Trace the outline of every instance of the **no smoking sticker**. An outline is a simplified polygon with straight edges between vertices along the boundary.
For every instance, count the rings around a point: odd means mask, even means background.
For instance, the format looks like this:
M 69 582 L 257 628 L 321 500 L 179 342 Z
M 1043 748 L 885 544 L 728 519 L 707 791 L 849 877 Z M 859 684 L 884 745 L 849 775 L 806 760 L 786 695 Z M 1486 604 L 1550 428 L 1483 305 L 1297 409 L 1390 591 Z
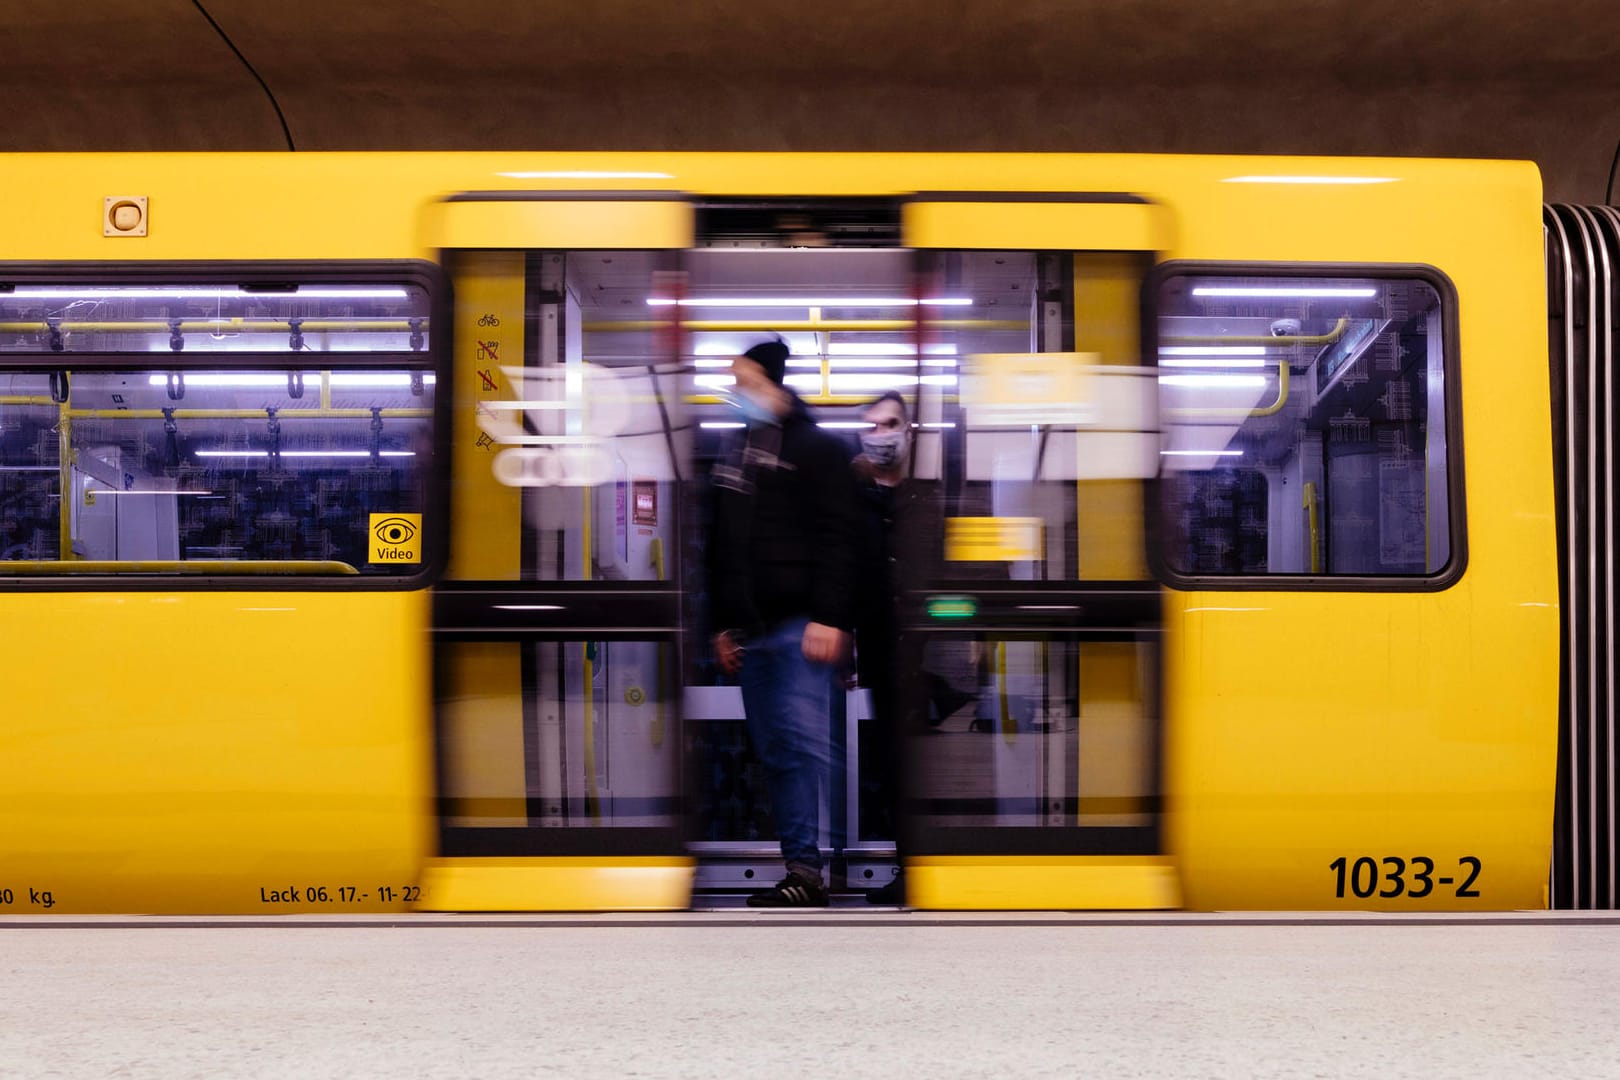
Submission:
M 374 513 L 369 516 L 369 562 L 374 563 L 421 563 L 421 514 L 397 513 Z

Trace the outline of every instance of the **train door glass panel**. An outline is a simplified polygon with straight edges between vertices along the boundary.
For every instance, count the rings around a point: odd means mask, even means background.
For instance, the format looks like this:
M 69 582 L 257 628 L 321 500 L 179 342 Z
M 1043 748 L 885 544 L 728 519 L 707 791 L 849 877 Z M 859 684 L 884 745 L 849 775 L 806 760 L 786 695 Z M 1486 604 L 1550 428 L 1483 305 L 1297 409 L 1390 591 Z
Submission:
M 1139 288 L 1150 262 L 1127 252 L 929 251 L 922 256 L 924 291 L 952 304 L 922 313 L 922 348 L 934 365 L 920 387 L 913 480 L 935 486 L 939 527 L 914 556 L 930 569 L 925 588 L 913 594 L 909 622 L 908 794 L 917 854 L 1152 852 L 1157 847 L 1158 733 L 1157 592 L 1146 571 L 1143 487 L 1157 468 L 1152 372 L 1139 364 Z
M 443 841 L 446 854 L 678 853 L 683 776 L 678 695 L 678 549 L 691 440 L 675 347 L 673 296 L 677 255 L 669 251 L 536 251 L 461 255 L 457 278 L 466 281 L 461 318 L 473 325 L 469 376 L 474 399 L 457 449 L 474 463 L 467 480 L 486 487 L 485 504 L 467 503 L 454 567 L 460 580 L 440 598 L 440 753 Z
M 729 393 L 731 360 L 752 345 L 779 333 L 791 349 L 784 382 L 805 402 L 822 428 L 844 441 L 847 457 L 856 456 L 865 407 L 887 390 L 898 391 L 912 402 L 925 367 L 917 363 L 915 310 L 918 306 L 911 255 L 891 245 L 897 217 L 894 205 L 840 204 L 834 199 L 793 214 L 711 211 L 706 245 L 688 254 L 683 326 L 692 372 L 695 506 L 707 506 L 709 474 L 746 426 Z M 765 776 L 748 740 L 737 679 L 723 675 L 711 654 L 701 547 L 709 532 L 701 517 L 687 536 L 689 617 L 703 644 L 688 672 L 685 710 L 695 769 L 694 839 L 701 856 L 698 887 L 720 891 L 754 887 L 781 868 Z M 882 883 L 893 872 L 894 834 L 869 693 L 858 687 L 837 701 L 831 736 L 832 766 L 820 816 L 824 856 L 834 873 L 858 884 Z M 808 227 L 817 246 L 800 246 Z
M 1447 342 L 1443 282 L 1434 277 L 1225 269 L 1166 275 L 1157 290 L 1164 477 L 1165 560 L 1171 573 L 1190 579 L 1303 577 L 1436 580 L 1459 569 L 1460 531 L 1447 450 Z

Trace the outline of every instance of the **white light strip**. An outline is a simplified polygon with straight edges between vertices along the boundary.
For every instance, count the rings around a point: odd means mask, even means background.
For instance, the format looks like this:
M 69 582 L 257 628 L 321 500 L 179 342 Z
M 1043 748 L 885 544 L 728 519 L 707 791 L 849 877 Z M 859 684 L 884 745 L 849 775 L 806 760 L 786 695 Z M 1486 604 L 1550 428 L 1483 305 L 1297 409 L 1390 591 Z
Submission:
M 1208 356 L 1212 355 L 1229 356 L 1263 356 L 1267 350 L 1264 346 L 1164 346 L 1159 349 L 1160 356 Z
M 952 386 L 957 385 L 957 375 L 925 375 L 920 378 L 912 375 L 873 373 L 835 373 L 828 377 L 828 390 L 833 393 L 896 389 L 914 386 L 920 382 L 925 385 Z M 819 391 L 821 386 L 820 375 L 789 375 L 784 380 L 784 384 L 792 388 Z
M 1174 357 L 1161 359 L 1160 366 L 1166 368 L 1258 368 L 1268 366 L 1268 360 L 1249 357 L 1212 357 L 1206 358 Z
M 320 380 L 319 372 L 304 372 L 295 373 L 244 373 L 236 374 L 179 372 L 186 387 L 247 388 L 278 388 L 285 390 L 288 384 L 288 374 L 303 374 L 306 391 L 319 386 Z M 341 373 L 330 376 L 330 385 L 335 388 L 361 387 L 374 388 L 398 387 L 407 389 L 411 384 L 411 375 L 399 373 Z M 167 387 L 168 374 L 149 375 L 148 386 Z M 423 373 L 424 385 L 433 385 L 436 381 L 436 375 Z
M 549 611 L 564 610 L 564 606 L 558 605 L 532 604 L 511 604 L 509 605 L 493 605 L 497 610 L 516 611 Z
M 914 359 L 896 357 L 840 356 L 828 358 L 827 364 L 830 371 L 839 372 L 870 370 L 915 370 L 918 366 Z M 808 356 L 794 356 L 785 361 L 786 368 L 802 370 L 819 370 L 823 364 L 820 358 Z M 695 368 L 730 368 L 732 360 L 700 358 L 693 361 Z M 948 357 L 923 361 L 924 366 L 956 368 L 957 360 Z
M 1226 389 L 1264 387 L 1268 379 L 1264 376 L 1211 374 L 1207 375 L 1177 375 L 1159 376 L 1160 385 L 1195 388 L 1221 388 Z
M 516 179 L 674 179 L 674 175 L 665 172 L 643 171 L 573 170 L 551 170 L 547 171 L 504 171 L 494 174 L 501 177 Z M 605 195 L 603 199 L 610 199 L 611 195 Z
M 1230 183 L 1282 184 L 1323 185 L 1355 185 L 1378 184 L 1397 182 L 1399 178 L 1389 177 L 1312 175 L 1250 175 L 1224 178 L 1221 182 Z
M 1239 298 L 1370 298 L 1377 295 L 1377 290 L 1373 288 L 1325 287 L 1260 287 L 1202 286 L 1192 289 L 1193 296 Z
M 913 298 L 793 297 L 768 298 L 762 297 L 683 298 L 679 300 L 657 297 L 646 300 L 649 306 L 661 307 L 678 305 L 683 307 L 775 308 L 788 307 L 877 308 L 928 306 L 971 306 L 973 299 L 964 297 L 926 298 L 920 300 Z
M 701 356 L 694 360 L 694 367 L 712 369 L 716 368 L 729 369 L 733 363 L 733 359 L 721 358 L 710 358 Z
M 372 452 L 363 450 L 343 451 L 323 451 L 285 450 L 280 452 L 280 457 L 291 458 L 369 458 Z M 229 458 L 257 458 L 268 457 L 270 452 L 266 450 L 249 450 L 235 451 L 213 450 L 194 451 L 196 457 Z M 379 457 L 412 457 L 417 456 L 414 451 L 379 451 Z
M 916 354 L 916 346 L 906 343 L 873 343 L 844 342 L 828 344 L 826 350 L 829 355 L 912 356 Z M 957 346 L 947 345 L 925 345 L 923 351 L 925 355 L 957 355 Z
M 1202 456 L 1223 457 L 1242 456 L 1244 452 L 1240 450 L 1160 450 L 1161 456 Z
M 915 359 L 894 357 L 844 357 L 829 358 L 828 365 L 830 371 L 887 370 L 915 370 L 918 366 Z M 799 364 L 789 361 L 789 366 L 810 366 L 819 367 L 819 361 L 806 364 Z M 956 362 L 946 357 L 943 361 L 935 361 L 954 367 Z
M 705 422 L 701 422 L 699 426 L 704 429 L 721 430 L 740 429 L 746 427 L 746 423 L 742 422 L 726 422 L 709 421 Z
M 819 350 L 813 346 L 803 349 L 793 348 L 792 355 L 804 357 L 819 356 L 824 351 L 827 356 L 897 356 L 914 357 L 917 351 L 913 345 L 902 343 L 879 343 L 837 342 L 828 344 L 824 350 Z M 693 355 L 697 357 L 726 357 L 728 362 L 742 353 L 744 346 L 724 341 L 704 341 L 694 346 Z M 955 345 L 926 345 L 923 351 L 925 356 L 955 357 L 958 351 Z
M 817 423 L 818 427 L 826 429 L 849 430 L 865 430 L 874 427 L 873 423 L 861 421 L 825 421 Z
M 273 300 L 333 299 L 406 299 L 408 292 L 400 288 L 301 288 L 291 292 L 252 292 L 233 287 L 208 288 L 190 287 L 81 287 L 77 288 L 20 286 L 12 293 L 0 295 L 0 300 L 7 297 L 49 299 L 117 299 L 121 298 L 180 299 L 202 298 Z
M 924 422 L 917 426 L 926 429 L 954 429 L 957 425 L 953 422 Z

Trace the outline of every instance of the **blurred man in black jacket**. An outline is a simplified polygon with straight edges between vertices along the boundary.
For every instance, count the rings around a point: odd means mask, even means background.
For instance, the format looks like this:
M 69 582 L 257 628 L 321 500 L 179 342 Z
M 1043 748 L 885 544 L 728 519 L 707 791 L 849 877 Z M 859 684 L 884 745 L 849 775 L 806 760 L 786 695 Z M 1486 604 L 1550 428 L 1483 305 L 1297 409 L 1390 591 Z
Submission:
M 789 349 L 779 340 L 754 346 L 733 363 L 736 400 L 748 419 L 747 429 L 714 470 L 715 509 L 707 559 L 716 657 L 724 672 L 739 675 L 750 735 L 770 781 L 773 813 L 788 874 L 781 882 L 748 898 L 751 907 L 825 906 L 828 902 L 819 847 L 819 794 L 828 777 L 832 697 L 853 629 L 857 522 L 856 497 L 843 444 L 819 429 L 798 397 L 782 385 Z

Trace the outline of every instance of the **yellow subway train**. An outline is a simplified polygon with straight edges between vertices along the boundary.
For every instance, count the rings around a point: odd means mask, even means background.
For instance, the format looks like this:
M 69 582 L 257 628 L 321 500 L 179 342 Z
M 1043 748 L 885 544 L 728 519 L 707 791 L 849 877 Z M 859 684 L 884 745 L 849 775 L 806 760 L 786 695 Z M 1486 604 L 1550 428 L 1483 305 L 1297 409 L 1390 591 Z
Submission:
M 1542 207 L 1537 168 L 1517 162 L 1065 155 L 341 153 L 8 155 L 0 185 L 11 218 L 0 237 L 0 914 L 674 910 L 727 903 L 778 865 L 762 772 L 744 733 L 739 690 L 707 653 L 704 488 L 731 430 L 729 358 L 771 332 L 790 344 L 787 382 L 852 449 L 866 402 L 897 389 L 912 418 L 907 482 L 925 486 L 942 528 L 918 540 L 927 582 L 901 598 L 909 727 L 900 734 L 904 798 L 892 813 L 875 770 L 871 695 L 855 684 L 838 704 L 822 839 L 837 890 L 853 897 L 905 870 L 910 904 L 931 909 L 1267 909 L 1457 911 L 1613 904 L 1611 263 L 1620 253 L 1612 210 Z

